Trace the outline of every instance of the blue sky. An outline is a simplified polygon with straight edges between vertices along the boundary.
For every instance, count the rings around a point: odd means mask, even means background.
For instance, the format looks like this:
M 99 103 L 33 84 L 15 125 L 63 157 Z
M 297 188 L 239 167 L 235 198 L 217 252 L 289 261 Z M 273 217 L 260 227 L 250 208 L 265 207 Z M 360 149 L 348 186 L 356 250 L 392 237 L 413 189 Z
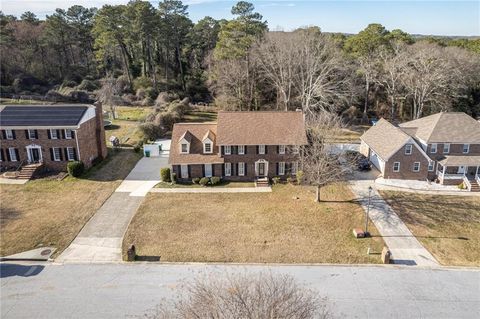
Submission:
M 342 0 L 332 1 L 306 0 L 308 1 L 282 0 L 271 1 L 264 0 L 260 1 L 249 1 L 255 4 L 256 10 L 262 14 L 269 24 L 270 29 L 279 29 L 290 30 L 300 26 L 319 25 L 324 31 L 335 32 L 357 33 L 367 25 L 374 22 L 383 24 L 389 30 L 399 28 L 409 33 L 422 34 L 480 36 L 480 0 L 472 1 L 387 1 L 346 1 Z M 77 4 L 89 7 L 100 7 L 104 4 L 114 4 L 127 3 L 128 0 L 1 0 L 1 7 L 4 13 L 18 15 L 25 11 L 30 10 L 42 17 L 53 12 L 56 7 L 65 8 Z M 196 21 L 208 15 L 218 19 L 223 18 L 231 18 L 230 9 L 237 1 L 197 0 L 184 0 L 184 3 L 189 5 L 189 13 L 192 20 Z M 157 7 L 158 1 L 151 1 Z

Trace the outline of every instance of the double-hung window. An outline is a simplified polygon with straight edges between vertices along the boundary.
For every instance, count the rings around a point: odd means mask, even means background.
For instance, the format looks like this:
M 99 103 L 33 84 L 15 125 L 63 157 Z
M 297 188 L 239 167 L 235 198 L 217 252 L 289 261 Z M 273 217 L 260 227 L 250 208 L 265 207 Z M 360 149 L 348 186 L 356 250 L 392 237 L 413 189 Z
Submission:
M 294 175 L 297 173 L 298 167 L 298 162 L 294 162 L 292 163 L 291 164 L 291 174 Z
M 244 176 L 245 174 L 245 164 L 244 162 L 240 162 L 239 164 L 238 162 L 238 176 Z
M 73 137 L 72 130 L 70 129 L 65 129 L 65 138 L 68 139 L 72 139 Z
M 470 144 L 463 144 L 463 153 L 465 154 L 469 153 Z
M 55 147 L 53 149 L 53 160 L 56 161 L 61 161 L 61 148 Z
M 185 154 L 188 153 L 188 144 L 184 143 L 182 143 L 181 146 L 181 153 Z
M 224 164 L 225 166 L 225 176 L 231 176 L 231 163 L 226 163 Z
M 6 130 L 5 131 L 6 139 L 9 140 L 13 140 L 14 138 L 13 131 L 8 129 Z
M 394 162 L 393 168 L 393 172 L 399 172 L 400 170 L 400 162 Z
M 16 149 L 14 148 L 10 148 L 8 149 L 9 153 L 10 161 L 13 162 L 14 162 L 18 161 Z
M 413 167 L 413 171 L 415 172 L 419 172 L 420 170 L 420 162 L 414 162 Z
M 259 152 L 257 153 L 261 154 L 265 154 L 265 145 L 259 145 L 258 148 Z
M 431 144 L 431 146 L 430 153 L 434 154 L 437 153 L 437 145 L 438 144 L 435 143 Z
M 444 144 L 443 145 L 443 153 L 446 154 L 450 153 L 450 144 L 446 143 Z
M 412 153 L 412 144 L 406 144 L 405 147 L 405 155 L 411 155 Z
M 227 155 L 231 155 L 231 147 L 230 145 L 226 145 L 225 147 L 224 145 L 224 154 Z
M 28 138 L 31 139 L 36 139 L 36 131 L 33 129 L 28 129 Z
M 74 161 L 75 159 L 75 151 L 73 147 L 67 147 L 67 157 L 68 161 Z
M 279 145 L 279 154 L 285 154 L 285 149 L 286 149 L 285 145 Z
M 55 129 L 50 129 L 50 135 L 51 139 L 58 139 L 58 133 L 57 135 L 58 131 Z
M 434 166 L 435 162 L 433 161 L 429 161 L 428 170 L 430 172 L 434 171 Z
M 279 163 L 278 168 L 278 174 L 281 175 L 285 175 L 285 162 L 279 162 L 278 165 Z
M 238 154 L 240 155 L 244 155 L 245 153 L 245 146 L 243 145 L 239 145 L 238 148 Z
M 204 146 L 204 153 L 212 153 L 212 144 L 210 143 L 205 143 Z

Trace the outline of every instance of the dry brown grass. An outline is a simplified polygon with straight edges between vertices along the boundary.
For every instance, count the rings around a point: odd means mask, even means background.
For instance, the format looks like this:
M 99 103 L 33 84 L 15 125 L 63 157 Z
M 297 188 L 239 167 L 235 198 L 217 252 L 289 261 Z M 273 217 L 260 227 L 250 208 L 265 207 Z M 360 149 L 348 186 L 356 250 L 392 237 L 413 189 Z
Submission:
M 383 191 L 382 195 L 388 202 L 412 232 L 433 255 L 444 265 L 469 266 L 480 266 L 480 197 L 426 195 L 422 195 L 403 192 Z
M 57 255 L 67 247 L 88 220 L 111 194 L 137 162 L 140 156 L 131 150 L 123 150 L 114 154 L 98 167 L 92 169 L 84 178 L 67 178 L 62 181 L 42 179 L 31 181 L 24 185 L 1 185 L 0 190 L 1 201 L 0 206 L 0 255 L 4 256 L 35 248 L 40 245 L 51 245 L 58 248 Z
M 105 129 L 107 145 L 111 145 L 108 139 L 112 136 L 116 136 L 120 140 L 121 146 L 128 147 L 133 147 L 139 141 L 143 138 L 141 131 L 140 131 L 138 122 L 129 121 L 125 120 L 113 120 L 111 126 Z
M 160 256 L 160 261 L 185 262 L 261 262 L 284 263 L 376 263 L 380 261 L 379 255 L 366 255 L 367 249 L 370 244 L 373 250 L 379 252 L 383 246 L 383 241 L 379 238 L 358 240 L 353 238 L 352 229 L 363 224 L 363 211 L 359 205 L 352 201 L 353 196 L 346 185 L 337 185 L 331 186 L 322 191 L 324 202 L 314 204 L 314 192 L 311 188 L 286 185 L 276 185 L 272 193 L 172 194 L 149 194 L 128 228 L 124 241 L 124 253 L 129 244 L 135 244 L 139 256 Z M 377 234 L 376 229 L 371 225 L 372 233 Z M 300 199 L 292 199 L 296 195 Z

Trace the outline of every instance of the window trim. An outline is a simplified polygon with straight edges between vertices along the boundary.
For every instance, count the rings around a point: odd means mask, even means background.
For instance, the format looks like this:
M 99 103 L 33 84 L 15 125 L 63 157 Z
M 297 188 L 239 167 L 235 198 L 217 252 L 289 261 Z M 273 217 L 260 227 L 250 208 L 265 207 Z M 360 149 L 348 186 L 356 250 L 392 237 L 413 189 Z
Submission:
M 73 139 L 73 130 L 69 129 L 65 129 L 64 131 L 65 135 L 65 139 Z M 67 133 L 68 131 L 70 134 L 69 136 Z
M 245 153 L 245 146 L 243 145 L 238 145 L 238 155 L 244 155 Z
M 26 130 L 28 131 L 28 138 L 31 139 L 36 139 L 35 129 L 30 129 Z M 32 134 L 33 132 L 33 136 L 32 138 Z
M 183 154 L 188 154 L 189 152 L 189 144 L 187 143 L 181 143 L 180 146 L 180 153 Z M 183 146 L 185 145 L 186 147 L 186 151 L 183 150 Z
M 188 165 L 180 165 L 180 177 L 183 179 L 189 178 Z
M 203 148 L 204 148 L 203 150 L 205 154 L 212 154 L 213 152 L 213 143 L 209 142 L 205 142 L 204 144 L 203 142 Z M 208 152 L 207 149 L 207 144 L 210 148 L 210 149 Z
M 413 145 L 411 144 L 406 144 L 405 146 L 405 150 L 404 154 L 407 155 L 411 155 L 413 151 Z M 406 151 L 409 150 L 408 152 Z
M 10 162 L 18 162 L 18 159 L 16 155 L 16 149 L 13 147 L 9 147 L 11 148 L 8 148 L 10 160 Z M 15 158 L 15 160 L 12 159 Z M 13 153 L 13 158 L 12 156 Z
M 443 146 L 443 154 L 449 154 L 450 152 L 450 143 L 444 143 Z M 448 149 L 446 151 L 446 145 L 448 145 Z
M 225 172 L 224 176 L 231 176 L 232 170 L 231 168 L 232 166 L 230 162 L 227 163 L 228 162 L 224 163 L 224 174 Z
M 213 177 L 213 165 L 211 164 L 204 164 L 204 177 Z M 208 175 L 207 174 L 207 167 L 210 167 L 210 171 Z
M 285 175 L 285 162 L 279 162 L 278 165 L 278 174 L 281 176 Z
M 429 161 L 428 170 L 429 172 L 433 172 L 435 169 L 435 162 L 433 161 Z
M 470 144 L 463 144 L 462 151 L 463 154 L 468 154 L 470 149 Z M 465 146 L 467 146 L 466 152 L 465 150 Z
M 285 154 L 286 152 L 286 146 L 284 145 L 279 145 L 279 154 Z
M 413 165 L 412 171 L 415 172 L 420 172 L 421 167 L 421 163 L 419 162 L 414 162 Z M 416 169 L 415 170 L 416 164 L 418 164 L 418 168 Z
M 55 129 L 51 129 L 49 130 L 50 132 L 50 138 L 54 140 L 60 139 L 59 138 L 57 133 L 59 132 Z
M 432 154 L 436 154 L 438 150 L 438 144 L 436 143 L 432 143 L 430 149 L 430 153 Z M 435 146 L 435 150 L 434 148 L 435 151 L 433 151 L 433 146 Z
M 400 172 L 400 168 L 401 164 L 400 162 L 394 162 L 393 165 L 393 172 Z M 395 168 L 396 164 L 398 164 L 398 168 L 396 170 Z
M 291 173 L 292 175 L 296 175 L 298 170 L 298 162 L 292 162 L 291 165 Z
M 264 145 L 258 145 L 258 154 L 264 155 L 266 152 L 265 153 L 266 149 L 266 146 Z
M 238 165 L 238 176 L 245 176 L 245 163 L 243 162 L 239 162 Z
M 75 152 L 73 147 L 69 147 L 65 148 L 67 149 L 67 161 L 75 161 Z M 72 154 L 70 154 L 70 149 L 72 152 Z M 70 155 L 73 155 L 73 157 L 72 159 Z
M 11 129 L 6 129 L 5 131 L 5 135 L 7 140 L 14 140 L 13 130 Z M 10 137 L 9 135 L 10 133 Z
M 224 148 L 224 155 L 230 155 L 232 154 L 231 149 L 231 145 L 225 145 Z
M 57 162 L 62 161 L 61 153 L 62 151 L 60 147 L 54 147 L 52 148 L 53 156 L 53 160 Z M 58 154 L 58 159 L 57 156 L 56 151 L 57 149 L 59 153 Z

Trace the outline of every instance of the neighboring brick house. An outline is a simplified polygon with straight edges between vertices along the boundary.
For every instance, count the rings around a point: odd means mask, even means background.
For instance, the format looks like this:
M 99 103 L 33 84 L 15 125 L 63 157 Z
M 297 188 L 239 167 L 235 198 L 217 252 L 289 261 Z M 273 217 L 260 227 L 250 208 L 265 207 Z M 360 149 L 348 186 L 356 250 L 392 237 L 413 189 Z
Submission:
M 227 180 L 240 181 L 252 181 L 261 177 L 276 177 L 285 178 L 296 174 L 298 167 L 298 147 L 307 143 L 303 113 L 299 112 L 219 112 L 217 123 L 178 123 L 174 125 L 169 160 L 173 170 L 179 180 L 188 180 L 192 178 L 218 176 Z
M 101 103 L 94 105 L 30 105 L 26 106 L 14 105 L 0 106 L 0 127 L 1 131 L 0 138 L 0 165 L 3 170 L 18 169 L 29 164 L 37 164 L 47 171 L 65 171 L 67 162 L 77 160 L 83 162 L 87 168 L 91 166 L 93 161 L 98 158 L 103 159 L 107 155 Z
M 457 185 L 463 182 L 469 189 L 474 190 L 479 189 L 480 179 L 480 123 L 463 112 L 443 112 L 394 126 L 383 118 L 361 136 L 361 143 L 360 150 L 380 171 L 384 178 L 399 179 L 426 180 L 437 181 L 442 184 L 449 185 Z

